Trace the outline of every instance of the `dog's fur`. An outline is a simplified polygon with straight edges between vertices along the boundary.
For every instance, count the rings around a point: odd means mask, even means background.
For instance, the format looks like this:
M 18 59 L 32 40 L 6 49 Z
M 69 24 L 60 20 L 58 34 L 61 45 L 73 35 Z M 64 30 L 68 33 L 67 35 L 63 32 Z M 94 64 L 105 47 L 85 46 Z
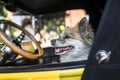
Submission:
M 93 30 L 92 30 L 88 24 L 88 22 L 86 18 L 87 17 L 83 17 L 76 27 L 66 27 L 65 29 L 60 35 L 58 39 L 55 39 L 51 40 L 51 44 L 55 47 L 55 53 L 56 55 L 60 55 L 60 62 L 70 62 L 74 61 L 87 60 L 88 55 L 91 47 L 94 36 Z

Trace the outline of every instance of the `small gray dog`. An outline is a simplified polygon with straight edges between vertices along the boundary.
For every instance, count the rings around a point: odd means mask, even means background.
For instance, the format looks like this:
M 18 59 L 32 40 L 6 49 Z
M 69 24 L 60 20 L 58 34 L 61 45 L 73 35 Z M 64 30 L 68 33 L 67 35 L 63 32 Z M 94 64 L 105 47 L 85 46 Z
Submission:
M 51 44 L 55 47 L 55 53 L 56 55 L 60 55 L 60 62 L 71 62 L 76 61 L 87 60 L 89 52 L 91 48 L 93 41 L 94 37 L 94 33 L 93 30 L 90 25 L 89 25 L 86 17 L 83 17 L 76 27 L 66 27 L 64 31 L 60 34 L 58 39 L 55 39 L 51 40 Z

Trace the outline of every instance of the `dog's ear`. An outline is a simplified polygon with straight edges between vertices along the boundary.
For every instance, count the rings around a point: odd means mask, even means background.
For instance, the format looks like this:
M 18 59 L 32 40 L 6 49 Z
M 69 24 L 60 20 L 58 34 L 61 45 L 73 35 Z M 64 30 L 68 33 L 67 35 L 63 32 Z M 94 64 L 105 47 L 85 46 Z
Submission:
M 81 35 L 86 35 L 87 33 L 87 27 L 88 23 L 87 25 L 88 22 L 86 17 L 83 17 L 78 24 L 78 25 L 80 32 Z
M 79 23 L 78 24 L 79 29 L 80 33 L 80 34 L 85 41 L 89 44 L 92 45 L 92 43 L 94 39 L 94 33 L 92 27 L 91 28 L 90 23 L 89 25 L 86 17 L 83 17 Z

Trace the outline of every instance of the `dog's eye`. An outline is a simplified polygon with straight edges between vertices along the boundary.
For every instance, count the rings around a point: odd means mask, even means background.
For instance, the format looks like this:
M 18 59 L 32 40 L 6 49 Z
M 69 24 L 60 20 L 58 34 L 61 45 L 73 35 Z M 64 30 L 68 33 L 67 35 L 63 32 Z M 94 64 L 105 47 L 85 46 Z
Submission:
M 67 35 L 63 38 L 72 38 L 68 35 Z

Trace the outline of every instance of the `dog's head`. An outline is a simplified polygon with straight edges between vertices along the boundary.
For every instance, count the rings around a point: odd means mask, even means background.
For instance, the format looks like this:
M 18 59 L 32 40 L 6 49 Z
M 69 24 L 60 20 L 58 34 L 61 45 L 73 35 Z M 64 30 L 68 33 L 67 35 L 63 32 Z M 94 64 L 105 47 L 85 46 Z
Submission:
M 85 16 L 84 18 L 82 18 L 80 22 L 79 21 L 78 26 L 74 27 L 66 27 L 64 31 L 60 34 L 58 39 L 55 39 L 51 40 L 51 44 L 55 47 L 55 54 L 59 55 L 64 54 L 71 52 L 76 52 L 74 51 L 78 52 L 78 50 L 80 50 L 86 47 L 86 46 L 90 47 L 92 43 L 93 38 L 93 34 L 91 29 L 89 27 L 91 26 L 88 26 L 88 22 Z

